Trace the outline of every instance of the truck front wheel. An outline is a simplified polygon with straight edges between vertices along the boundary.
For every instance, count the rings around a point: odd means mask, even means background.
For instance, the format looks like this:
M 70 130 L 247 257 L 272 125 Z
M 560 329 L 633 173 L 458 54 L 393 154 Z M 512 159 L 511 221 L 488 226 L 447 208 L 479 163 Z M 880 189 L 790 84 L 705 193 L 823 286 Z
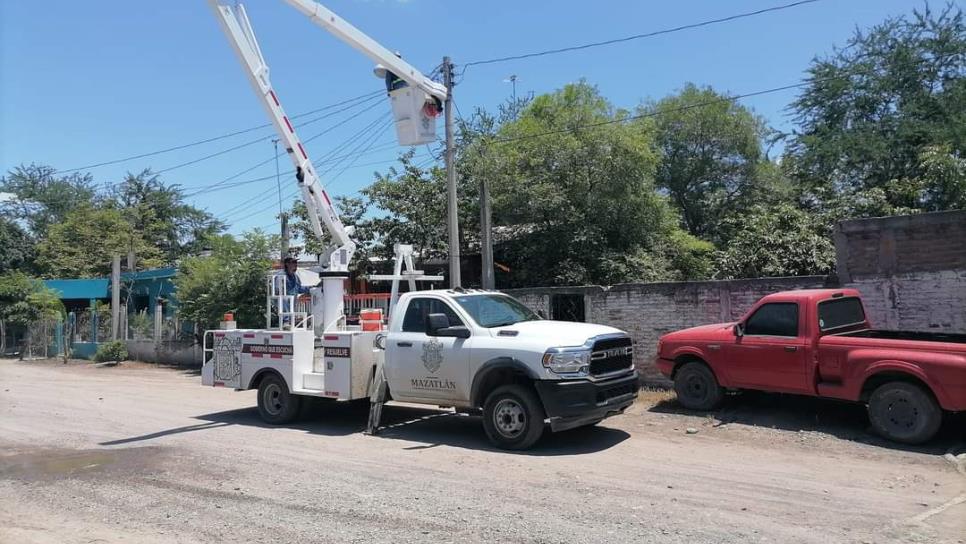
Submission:
M 262 379 L 258 389 L 258 410 L 261 417 L 265 422 L 274 425 L 280 425 L 293 421 L 299 413 L 302 397 L 290 393 L 284 380 L 275 374 L 271 374 Z
M 530 389 L 521 385 L 515 384 L 498 387 L 487 396 L 483 409 L 483 423 L 487 436 L 494 445 L 502 449 L 521 450 L 530 448 L 542 436 L 544 429 L 545 413 L 541 404 L 535 393 Z
M 679 402 L 686 408 L 694 410 L 711 410 L 717 407 L 724 397 L 724 390 L 719 384 L 713 372 L 704 363 L 692 361 L 684 364 L 674 375 L 674 388 Z
M 942 411 L 930 394 L 917 385 L 906 382 L 890 382 L 876 388 L 869 399 L 868 410 L 871 424 L 875 431 L 882 436 L 893 441 L 909 444 L 919 444 L 927 441 L 935 435 L 941 425 Z

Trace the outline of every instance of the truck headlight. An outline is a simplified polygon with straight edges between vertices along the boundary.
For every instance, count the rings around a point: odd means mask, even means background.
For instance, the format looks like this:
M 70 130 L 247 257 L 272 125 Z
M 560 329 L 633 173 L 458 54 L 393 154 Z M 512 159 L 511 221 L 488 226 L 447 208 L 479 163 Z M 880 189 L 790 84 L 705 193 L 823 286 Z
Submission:
M 585 348 L 553 348 L 545 353 L 543 357 L 543 366 L 558 374 L 588 373 L 591 351 Z

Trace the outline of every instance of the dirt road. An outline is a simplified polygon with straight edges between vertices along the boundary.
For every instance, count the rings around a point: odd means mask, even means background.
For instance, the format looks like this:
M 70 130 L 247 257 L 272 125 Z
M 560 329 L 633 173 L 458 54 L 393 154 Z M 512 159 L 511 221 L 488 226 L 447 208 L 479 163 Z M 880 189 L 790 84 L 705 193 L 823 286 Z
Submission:
M 382 436 L 362 436 L 366 408 L 320 403 L 309 409 L 303 422 L 279 429 L 262 426 L 254 409 L 255 394 L 203 388 L 192 374 L 128 364 L 113 368 L 3 361 L 0 371 L 0 543 L 181 542 L 689 542 L 916 542 L 963 543 L 966 537 L 966 456 L 960 456 L 963 473 L 956 473 L 955 454 L 966 451 L 966 431 L 958 420 L 948 425 L 938 443 L 924 449 L 897 449 L 867 436 L 860 409 L 850 406 L 765 396 L 732 399 L 717 418 L 683 414 L 661 394 L 651 394 L 627 414 L 595 427 L 550 436 L 528 453 L 507 453 L 489 448 L 477 418 L 406 406 L 387 406 Z

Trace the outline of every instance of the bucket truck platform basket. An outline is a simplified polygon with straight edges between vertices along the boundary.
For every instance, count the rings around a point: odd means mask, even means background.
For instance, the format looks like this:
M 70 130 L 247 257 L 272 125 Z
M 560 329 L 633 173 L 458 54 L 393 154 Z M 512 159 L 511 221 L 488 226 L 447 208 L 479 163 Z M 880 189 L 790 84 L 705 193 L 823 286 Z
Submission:
M 406 86 L 389 92 L 390 101 L 399 144 L 405 146 L 421 145 L 436 141 L 436 121 L 439 114 L 433 99 L 424 92 L 417 88 Z

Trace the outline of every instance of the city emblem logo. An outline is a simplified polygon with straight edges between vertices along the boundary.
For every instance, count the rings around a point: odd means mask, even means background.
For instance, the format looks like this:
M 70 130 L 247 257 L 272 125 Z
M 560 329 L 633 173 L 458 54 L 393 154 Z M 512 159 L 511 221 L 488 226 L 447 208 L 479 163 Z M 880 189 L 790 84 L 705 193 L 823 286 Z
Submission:
M 443 360 L 442 353 L 442 344 L 439 340 L 432 338 L 428 341 L 423 343 L 422 348 L 423 353 L 421 359 L 426 369 L 431 373 L 437 372 L 441 365 Z

